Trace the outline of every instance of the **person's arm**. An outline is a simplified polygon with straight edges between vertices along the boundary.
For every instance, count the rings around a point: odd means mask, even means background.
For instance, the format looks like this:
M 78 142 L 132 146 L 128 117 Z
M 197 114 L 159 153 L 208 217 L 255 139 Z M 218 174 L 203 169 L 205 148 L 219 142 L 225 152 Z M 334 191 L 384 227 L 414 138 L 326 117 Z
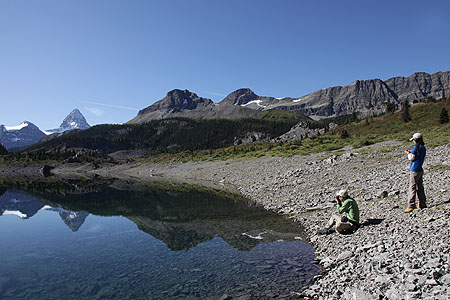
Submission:
M 350 209 L 351 205 L 350 201 L 351 200 L 347 199 L 341 204 L 343 205 L 338 205 L 337 207 L 339 215 L 340 214 L 345 213 Z
M 416 155 L 418 151 L 418 147 L 416 146 L 414 146 L 412 151 L 408 151 L 408 158 L 410 161 L 414 161 L 416 159 Z

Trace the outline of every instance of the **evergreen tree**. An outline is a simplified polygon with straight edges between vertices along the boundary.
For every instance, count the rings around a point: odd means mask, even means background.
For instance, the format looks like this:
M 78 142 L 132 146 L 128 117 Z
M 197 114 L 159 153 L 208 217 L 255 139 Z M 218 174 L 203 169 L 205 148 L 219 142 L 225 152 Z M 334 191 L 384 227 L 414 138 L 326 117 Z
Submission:
M 446 101 L 446 99 L 447 99 L 445 95 L 445 91 L 443 89 L 442 92 L 441 101 Z
M 341 138 L 349 138 L 350 136 L 348 132 L 346 131 L 348 130 L 343 129 L 341 132 Z
M 4 155 L 9 153 L 8 152 L 4 146 L 0 143 L 0 155 Z
M 411 121 L 410 109 L 410 105 L 408 99 L 405 99 L 402 103 L 400 114 L 400 120 L 405 123 Z
M 450 122 L 449 121 L 449 119 L 448 112 L 444 106 L 441 111 L 440 116 L 439 122 L 442 124 Z
M 395 107 L 393 103 L 388 99 L 386 105 L 386 113 L 393 113 L 395 111 Z

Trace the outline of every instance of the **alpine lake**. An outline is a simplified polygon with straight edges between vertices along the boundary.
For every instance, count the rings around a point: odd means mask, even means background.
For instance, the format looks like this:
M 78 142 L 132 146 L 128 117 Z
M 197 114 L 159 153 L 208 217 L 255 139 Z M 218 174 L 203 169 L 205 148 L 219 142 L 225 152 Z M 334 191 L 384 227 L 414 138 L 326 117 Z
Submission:
M 302 228 L 287 218 L 267 210 L 240 196 L 199 187 L 168 183 L 143 184 L 125 181 L 91 179 L 85 180 L 0 182 L 0 299 L 7 300 L 32 299 L 36 300 L 69 299 L 291 299 L 291 293 L 311 284 L 311 279 L 320 273 L 320 267 L 312 263 L 314 258 L 312 245 L 306 244 Z

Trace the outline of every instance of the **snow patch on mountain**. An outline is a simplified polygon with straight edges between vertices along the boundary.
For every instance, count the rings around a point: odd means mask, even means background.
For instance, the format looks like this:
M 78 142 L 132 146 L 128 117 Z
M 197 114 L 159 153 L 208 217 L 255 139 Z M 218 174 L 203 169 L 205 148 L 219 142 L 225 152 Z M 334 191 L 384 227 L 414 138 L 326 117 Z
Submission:
M 20 130 L 25 127 L 29 125 L 30 124 L 26 121 L 23 122 L 16 126 L 10 126 L 4 125 L 4 128 L 8 131 Z
M 243 107 L 253 104 L 257 104 L 255 105 L 262 107 L 268 107 L 265 105 L 260 104 L 262 103 L 262 100 L 253 100 L 251 101 L 250 101 L 246 103 L 241 105 Z

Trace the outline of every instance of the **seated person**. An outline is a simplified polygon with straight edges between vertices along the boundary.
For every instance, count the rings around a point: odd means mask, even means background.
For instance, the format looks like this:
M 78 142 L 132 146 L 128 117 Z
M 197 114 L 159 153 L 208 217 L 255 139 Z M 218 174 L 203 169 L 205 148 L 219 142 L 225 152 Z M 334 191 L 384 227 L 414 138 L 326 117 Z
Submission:
M 342 234 L 354 232 L 360 226 L 359 221 L 359 209 L 356 201 L 349 196 L 346 190 L 340 190 L 336 195 L 337 210 L 339 214 L 345 213 L 345 216 L 333 215 L 330 219 L 326 227 L 318 231 L 318 233 L 325 234 L 333 232 L 332 226 L 335 225 L 336 227 L 336 231 Z

